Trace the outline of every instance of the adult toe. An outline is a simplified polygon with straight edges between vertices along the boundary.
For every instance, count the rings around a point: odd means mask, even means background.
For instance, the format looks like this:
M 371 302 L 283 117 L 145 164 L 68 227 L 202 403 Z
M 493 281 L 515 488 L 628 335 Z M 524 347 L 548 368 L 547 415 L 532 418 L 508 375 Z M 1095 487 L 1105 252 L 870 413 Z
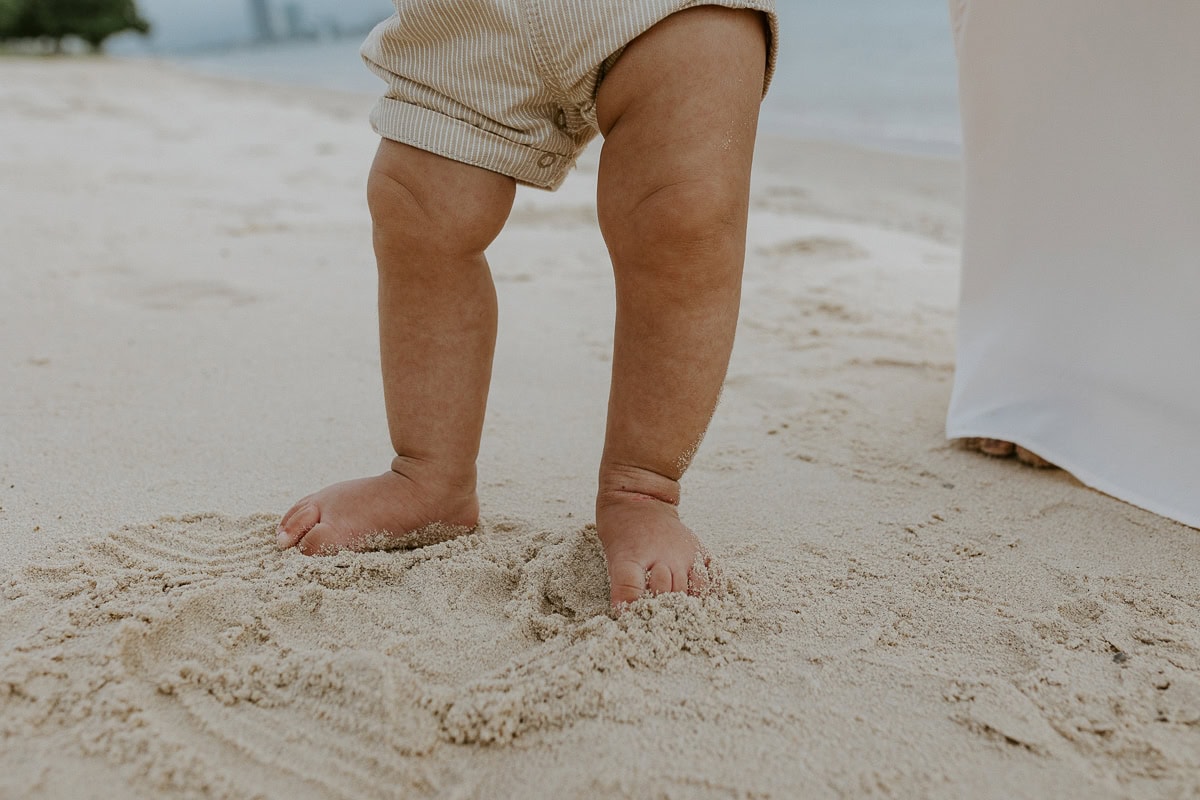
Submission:
M 979 449 L 984 453 L 991 456 L 1000 457 L 1007 457 L 1012 456 L 1015 450 L 1015 445 L 1011 442 L 995 439 L 983 438 L 979 440 Z
M 1040 469 L 1053 468 L 1055 465 L 1032 452 L 1020 446 L 1016 446 L 1015 450 L 1017 458 L 1024 464 Z

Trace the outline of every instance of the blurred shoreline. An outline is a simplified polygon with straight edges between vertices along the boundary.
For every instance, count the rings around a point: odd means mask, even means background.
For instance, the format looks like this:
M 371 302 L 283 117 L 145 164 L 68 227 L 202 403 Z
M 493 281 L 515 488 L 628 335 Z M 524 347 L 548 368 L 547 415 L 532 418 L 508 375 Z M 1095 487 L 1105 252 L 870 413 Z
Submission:
M 893 111 L 852 111 L 834 106 L 808 107 L 787 88 L 788 75 L 779 73 L 764 102 L 760 124 L 762 133 L 805 140 L 838 142 L 870 149 L 903 154 L 958 157 L 961 148 L 957 114 L 942 112 L 925 120 Z M 360 39 L 348 38 L 310 41 L 294 41 L 208 50 L 188 55 L 160 55 L 155 57 L 197 74 L 247 80 L 267 84 L 313 87 L 376 95 L 383 89 L 383 83 L 363 66 L 357 54 Z
M 883 0 L 863 0 L 853 8 L 828 8 L 814 0 L 799 0 L 779 5 L 783 34 L 775 78 L 762 108 L 762 132 L 811 140 L 849 143 L 871 149 L 910 154 L 957 156 L 962 149 L 957 105 L 956 66 L 944 6 L 925 0 L 886 4 Z M 124 40 L 112 51 L 121 57 L 164 59 L 200 74 L 250 79 L 265 83 L 295 85 L 377 94 L 384 85 L 363 66 L 357 52 L 365 33 L 356 28 L 339 36 L 328 35 L 188 48 L 158 49 L 153 41 Z

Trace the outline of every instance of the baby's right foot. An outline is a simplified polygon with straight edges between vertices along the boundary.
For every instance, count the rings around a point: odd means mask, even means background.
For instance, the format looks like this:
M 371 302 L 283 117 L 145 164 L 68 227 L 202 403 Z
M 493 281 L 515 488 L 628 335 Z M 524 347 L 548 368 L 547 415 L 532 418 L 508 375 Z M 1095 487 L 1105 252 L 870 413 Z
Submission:
M 377 476 L 334 484 L 299 500 L 284 516 L 278 528 L 278 543 L 283 548 L 295 547 L 307 555 L 329 555 L 346 549 L 358 551 L 425 546 L 467 533 L 478 524 L 479 508 L 475 488 L 464 488 L 462 483 L 415 480 L 396 469 Z
M 610 467 L 603 470 L 596 512 L 597 533 L 605 554 L 610 580 L 610 598 L 613 608 L 618 610 L 642 597 L 673 592 L 701 595 L 710 590 L 711 566 L 707 551 L 693 532 L 683 524 L 678 515 L 679 482 L 646 470 Z

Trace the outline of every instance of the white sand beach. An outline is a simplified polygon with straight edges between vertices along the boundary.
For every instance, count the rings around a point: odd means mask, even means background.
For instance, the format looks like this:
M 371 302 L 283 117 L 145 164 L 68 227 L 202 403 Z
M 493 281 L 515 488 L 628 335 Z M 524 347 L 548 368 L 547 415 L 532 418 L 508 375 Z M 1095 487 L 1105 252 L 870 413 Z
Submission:
M 606 403 L 613 308 L 612 277 L 594 216 L 595 149 L 556 195 L 522 189 L 509 225 L 490 253 L 500 295 L 500 339 L 480 469 L 484 521 L 475 535 L 415 551 L 310 558 L 274 546 L 275 519 L 299 496 L 334 481 L 384 470 L 390 458 L 378 370 L 370 232 L 363 187 L 375 140 L 365 119 L 373 98 L 203 78 L 146 61 L 0 58 L 0 798 L 792 798 L 796 797 L 1177 798 L 1200 796 L 1200 532 L 1086 489 L 1068 475 L 966 453 L 941 435 L 951 385 L 961 214 L 959 163 L 766 137 L 757 160 L 742 325 L 721 406 L 684 486 L 683 517 L 711 547 L 724 573 L 720 596 L 645 599 L 617 620 L 608 615 L 605 565 L 590 525 Z

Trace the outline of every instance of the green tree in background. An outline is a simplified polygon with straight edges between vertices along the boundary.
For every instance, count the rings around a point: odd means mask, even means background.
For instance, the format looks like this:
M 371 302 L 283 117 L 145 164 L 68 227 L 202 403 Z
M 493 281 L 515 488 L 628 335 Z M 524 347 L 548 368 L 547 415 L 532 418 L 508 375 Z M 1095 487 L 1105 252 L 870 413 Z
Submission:
M 0 0 L 0 39 L 7 38 L 8 33 L 14 29 L 27 3 L 25 0 Z
M 149 23 L 139 14 L 134 0 L 0 0 L 0 39 L 47 39 L 54 43 L 55 52 L 61 51 L 63 39 L 73 36 L 85 41 L 93 51 L 100 51 L 105 40 L 115 34 L 131 30 L 145 35 L 150 29 Z

